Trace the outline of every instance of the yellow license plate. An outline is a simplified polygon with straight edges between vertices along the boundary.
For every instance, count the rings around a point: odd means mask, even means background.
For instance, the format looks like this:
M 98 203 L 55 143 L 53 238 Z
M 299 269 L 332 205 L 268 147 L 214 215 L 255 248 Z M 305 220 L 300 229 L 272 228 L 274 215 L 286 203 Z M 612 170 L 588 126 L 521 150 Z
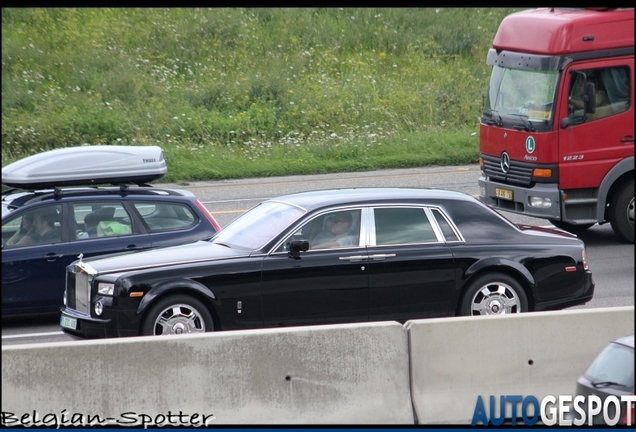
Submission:
M 505 189 L 497 188 L 495 188 L 495 196 L 498 198 L 512 201 L 513 199 L 513 191 Z

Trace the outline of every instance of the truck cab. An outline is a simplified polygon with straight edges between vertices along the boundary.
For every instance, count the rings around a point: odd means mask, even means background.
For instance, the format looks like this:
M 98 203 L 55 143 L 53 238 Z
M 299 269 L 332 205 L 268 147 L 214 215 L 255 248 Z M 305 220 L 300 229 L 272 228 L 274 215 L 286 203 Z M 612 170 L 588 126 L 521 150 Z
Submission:
M 567 9 L 541 8 L 511 14 L 502 21 L 487 57 L 487 63 L 493 67 L 480 124 L 480 200 L 494 208 L 549 220 L 557 227 L 576 233 L 595 224 L 609 223 L 620 239 L 634 243 L 634 9 Z

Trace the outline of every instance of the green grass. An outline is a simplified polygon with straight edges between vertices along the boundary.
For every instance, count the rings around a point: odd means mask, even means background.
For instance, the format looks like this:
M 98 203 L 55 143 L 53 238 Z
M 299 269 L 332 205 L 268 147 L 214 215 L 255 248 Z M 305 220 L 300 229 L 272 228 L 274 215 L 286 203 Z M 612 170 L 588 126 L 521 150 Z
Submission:
M 158 145 L 163 148 L 168 166 L 166 181 L 185 181 L 471 163 L 477 162 L 479 115 L 490 74 L 484 59 L 500 20 L 514 9 L 298 8 L 127 9 L 121 8 L 3 8 L 2 17 L 2 166 L 29 155 L 55 148 L 91 144 Z

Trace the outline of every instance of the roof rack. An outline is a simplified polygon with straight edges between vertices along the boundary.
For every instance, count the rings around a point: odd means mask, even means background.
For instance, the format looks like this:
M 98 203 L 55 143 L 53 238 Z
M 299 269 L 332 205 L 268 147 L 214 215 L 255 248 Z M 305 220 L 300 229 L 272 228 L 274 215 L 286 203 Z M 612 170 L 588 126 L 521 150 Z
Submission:
M 92 186 L 109 184 L 119 185 L 122 192 L 127 192 L 129 183 L 141 186 L 150 186 L 146 183 L 162 178 L 166 174 L 167 170 L 161 147 L 155 146 L 84 145 L 77 147 L 72 147 L 53 150 L 30 156 L 8 165 L 2 169 L 2 184 L 13 188 L 26 189 L 55 189 L 56 195 L 60 186 Z

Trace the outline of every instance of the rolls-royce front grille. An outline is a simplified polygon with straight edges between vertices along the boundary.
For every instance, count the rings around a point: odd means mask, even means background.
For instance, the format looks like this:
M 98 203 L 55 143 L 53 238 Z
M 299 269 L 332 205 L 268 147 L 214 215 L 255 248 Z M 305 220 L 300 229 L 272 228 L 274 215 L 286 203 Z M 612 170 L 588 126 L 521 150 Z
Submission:
M 86 273 L 82 272 L 76 274 L 75 283 L 75 293 L 76 305 L 75 309 L 80 312 L 90 314 L 90 288 L 89 277 Z
M 97 273 L 86 263 L 81 262 L 69 266 L 67 272 L 67 284 L 66 289 L 67 301 L 66 303 L 68 307 L 82 313 L 90 315 L 91 305 L 91 289 L 92 281 Z

